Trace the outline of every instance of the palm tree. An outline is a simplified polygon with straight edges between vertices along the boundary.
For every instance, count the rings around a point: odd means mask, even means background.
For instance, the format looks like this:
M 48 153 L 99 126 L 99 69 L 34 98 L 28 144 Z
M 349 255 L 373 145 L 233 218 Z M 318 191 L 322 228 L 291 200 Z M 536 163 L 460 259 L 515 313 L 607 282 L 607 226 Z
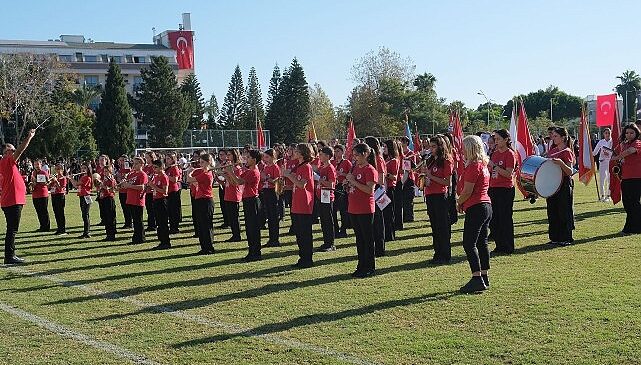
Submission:
M 75 90 L 74 91 L 72 96 L 75 103 L 84 108 L 89 109 L 92 102 L 93 101 L 100 96 L 102 91 L 100 86 L 97 85 L 95 86 L 84 84 L 83 86 Z
M 616 92 L 621 96 L 624 101 L 624 111 L 625 121 L 629 122 L 630 120 L 635 121 L 636 117 L 636 97 L 638 92 L 641 91 L 641 76 L 634 71 L 628 70 L 625 70 L 621 76 L 616 77 L 621 81 L 616 87 Z M 628 94 L 632 94 L 630 100 Z

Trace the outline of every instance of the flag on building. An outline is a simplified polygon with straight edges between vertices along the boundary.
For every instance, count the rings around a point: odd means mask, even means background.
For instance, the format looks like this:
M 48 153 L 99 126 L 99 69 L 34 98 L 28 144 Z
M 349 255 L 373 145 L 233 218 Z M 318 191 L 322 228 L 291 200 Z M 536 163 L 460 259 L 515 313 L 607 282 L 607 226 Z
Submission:
M 579 160 L 578 158 L 579 166 L 579 180 L 586 185 L 590 182 L 595 172 L 595 164 L 594 157 L 592 153 L 592 146 L 589 128 L 586 118 L 585 111 L 582 107 L 579 135 Z

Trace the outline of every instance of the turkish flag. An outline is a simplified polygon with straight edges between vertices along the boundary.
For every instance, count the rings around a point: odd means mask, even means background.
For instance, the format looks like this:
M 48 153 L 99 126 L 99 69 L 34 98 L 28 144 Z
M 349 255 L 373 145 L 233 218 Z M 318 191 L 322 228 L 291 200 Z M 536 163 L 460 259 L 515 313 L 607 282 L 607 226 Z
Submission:
M 457 111 L 452 110 L 450 114 L 450 127 L 448 128 L 451 132 L 453 139 L 453 154 L 455 164 L 454 168 L 457 173 L 457 177 L 458 181 L 457 186 L 457 192 L 460 194 L 462 191 L 464 185 L 462 182 L 463 174 L 465 166 L 464 163 L 465 163 L 464 158 L 465 154 L 463 142 L 463 134 L 459 115 Z
M 351 160 L 352 152 L 352 150 L 354 146 L 354 140 L 356 136 L 354 125 L 352 120 L 350 120 L 347 133 L 346 149 L 345 154 L 346 159 Z
M 519 166 L 522 166 L 522 162 L 528 157 L 535 154 L 534 147 L 530 133 L 528 120 L 523 100 L 521 100 L 519 106 L 518 123 L 517 121 L 516 132 L 517 138 L 514 142 L 516 155 Z M 520 167 L 517 173 L 517 186 L 526 199 L 529 195 L 521 185 L 519 176 L 520 172 Z
M 194 69 L 193 35 L 193 31 L 175 31 L 168 33 L 169 46 L 176 51 L 176 59 L 180 70 L 181 69 Z
M 608 127 L 612 126 L 615 120 L 617 105 L 616 94 L 611 94 L 607 95 L 601 95 L 597 96 L 596 115 L 596 122 L 597 126 L 602 127 Z
M 618 163 L 611 159 L 609 168 L 610 170 L 610 182 L 609 180 L 610 195 L 614 205 L 621 201 L 621 179 L 616 175 L 612 172 L 612 168 Z M 618 114 L 618 109 L 615 109 L 614 114 L 613 123 L 611 131 L 612 147 L 616 154 L 618 154 L 621 152 L 620 139 L 621 129 Z M 606 168 L 605 166 L 602 168 Z

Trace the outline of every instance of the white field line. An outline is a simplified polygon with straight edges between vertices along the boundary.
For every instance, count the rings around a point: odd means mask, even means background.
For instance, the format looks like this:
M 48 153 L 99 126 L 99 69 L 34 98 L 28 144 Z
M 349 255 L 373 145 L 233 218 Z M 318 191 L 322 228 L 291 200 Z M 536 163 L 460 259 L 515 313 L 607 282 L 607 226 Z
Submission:
M 270 334 L 253 333 L 252 329 L 233 324 L 212 320 L 202 316 L 192 314 L 166 306 L 143 301 L 113 293 L 108 293 L 89 286 L 68 281 L 54 275 L 48 275 L 42 274 L 17 267 L 5 267 L 6 270 L 15 273 L 26 276 L 34 277 L 53 282 L 65 287 L 75 288 L 88 294 L 101 297 L 107 299 L 116 300 L 130 304 L 142 309 L 150 309 L 159 313 L 168 315 L 209 327 L 218 329 L 228 334 L 239 334 L 246 337 L 255 338 L 292 349 L 297 349 L 340 360 L 347 363 L 358 365 L 376 365 L 377 363 L 334 350 L 307 343 Z
M 98 340 L 87 335 L 75 331 L 64 326 L 33 314 L 0 302 L 0 310 L 54 333 L 60 336 L 72 339 L 89 346 L 112 354 L 124 359 L 129 360 L 135 364 L 148 365 L 156 365 L 159 364 L 146 358 L 127 349 L 114 344 Z

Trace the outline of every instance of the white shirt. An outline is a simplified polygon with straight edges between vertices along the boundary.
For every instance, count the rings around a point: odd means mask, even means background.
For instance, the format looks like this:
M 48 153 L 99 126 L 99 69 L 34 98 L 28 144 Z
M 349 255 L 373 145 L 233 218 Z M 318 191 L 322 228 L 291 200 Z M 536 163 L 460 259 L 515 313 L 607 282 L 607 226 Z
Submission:
M 610 137 L 610 140 L 601 139 L 597 144 L 594 149 L 593 154 L 595 156 L 599 155 L 599 161 L 601 162 L 610 160 L 612 156 L 612 140 Z M 605 147 L 607 148 L 602 148 Z

